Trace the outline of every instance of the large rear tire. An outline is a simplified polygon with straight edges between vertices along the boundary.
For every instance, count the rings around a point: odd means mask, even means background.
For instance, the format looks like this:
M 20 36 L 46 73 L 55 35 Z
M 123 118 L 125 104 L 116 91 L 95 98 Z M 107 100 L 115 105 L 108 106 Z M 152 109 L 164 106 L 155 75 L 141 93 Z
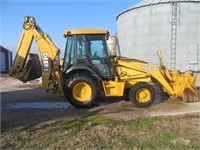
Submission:
M 67 93 L 69 103 L 73 105 L 74 107 L 79 108 L 86 108 L 94 106 L 96 104 L 97 90 L 97 85 L 93 78 L 89 76 L 81 74 L 78 74 L 71 78 L 69 83 L 68 86 L 69 93 Z
M 129 98 L 132 103 L 138 107 L 147 107 L 151 105 L 155 100 L 155 91 L 153 87 L 149 84 L 144 82 L 139 82 L 141 83 L 137 83 L 130 88 L 129 94 Z

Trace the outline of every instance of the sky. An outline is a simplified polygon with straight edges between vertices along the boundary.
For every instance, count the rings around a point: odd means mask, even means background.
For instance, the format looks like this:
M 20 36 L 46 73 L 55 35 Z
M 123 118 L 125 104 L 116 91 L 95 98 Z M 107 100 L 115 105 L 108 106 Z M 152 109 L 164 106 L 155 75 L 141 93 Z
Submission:
M 12 51 L 15 56 L 16 52 L 16 49 L 22 33 L 23 29 L 22 27 L 25 16 L 35 16 L 36 22 L 44 32 L 49 35 L 55 44 L 61 51 L 61 55 L 63 55 L 66 43 L 66 40 L 63 36 L 64 30 L 69 29 L 91 28 L 104 29 L 108 30 L 111 34 L 115 34 L 117 31 L 117 23 L 116 18 L 120 13 L 136 4 L 142 0 L 0 0 L 0 45 Z M 39 53 L 36 43 L 33 43 L 31 51 Z

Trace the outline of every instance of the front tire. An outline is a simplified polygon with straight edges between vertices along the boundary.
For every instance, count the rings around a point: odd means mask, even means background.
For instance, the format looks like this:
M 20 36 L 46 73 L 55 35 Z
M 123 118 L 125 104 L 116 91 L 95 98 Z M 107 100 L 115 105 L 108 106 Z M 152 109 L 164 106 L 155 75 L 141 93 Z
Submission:
M 74 77 L 70 79 L 70 81 L 68 85 L 69 93 L 67 93 L 68 97 L 68 99 L 69 103 L 73 105 L 74 107 L 79 108 L 86 108 L 91 107 L 96 104 L 97 90 L 97 85 L 93 78 L 89 76 L 80 74 L 79 75 L 75 75 Z
M 149 84 L 144 82 L 139 82 L 141 83 L 137 83 L 130 88 L 129 94 L 129 98 L 132 103 L 138 107 L 147 107 L 151 105 L 155 100 L 155 91 L 153 87 Z

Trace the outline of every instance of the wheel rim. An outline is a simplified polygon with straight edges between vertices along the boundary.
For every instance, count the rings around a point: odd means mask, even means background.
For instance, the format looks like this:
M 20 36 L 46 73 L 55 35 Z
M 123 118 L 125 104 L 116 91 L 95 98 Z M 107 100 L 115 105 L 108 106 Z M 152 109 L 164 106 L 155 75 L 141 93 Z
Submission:
M 88 99 L 92 96 L 92 90 L 89 84 L 88 84 L 84 82 L 79 82 L 81 83 L 77 83 L 73 88 L 73 95 L 75 99 L 81 102 L 85 102 L 89 100 Z
M 151 94 L 149 90 L 145 88 L 143 88 L 139 89 L 136 93 L 136 97 L 137 101 L 141 103 L 145 103 L 149 101 L 150 101 L 151 97 Z

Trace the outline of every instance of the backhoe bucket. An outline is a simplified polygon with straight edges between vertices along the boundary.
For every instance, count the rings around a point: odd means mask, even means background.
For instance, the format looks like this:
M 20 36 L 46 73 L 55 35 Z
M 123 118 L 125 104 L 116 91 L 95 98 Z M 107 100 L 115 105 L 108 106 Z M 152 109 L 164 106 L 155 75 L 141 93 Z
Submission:
M 33 80 L 37 78 L 41 77 L 42 73 L 42 67 L 40 62 L 39 57 L 37 54 L 29 53 L 29 58 L 30 58 L 27 63 L 25 67 L 24 68 L 19 70 L 20 69 L 16 69 L 15 65 L 11 68 L 9 74 L 10 72 L 10 76 L 11 76 L 18 79 L 23 82 L 25 83 L 25 82 Z
M 29 56 L 30 59 L 29 59 L 27 64 L 23 71 L 24 73 L 23 79 L 25 82 L 33 80 L 38 78 L 41 77 L 42 73 L 42 69 L 41 64 L 39 58 L 40 57 L 36 54 L 30 53 Z
M 174 80 L 173 87 L 176 94 L 177 99 L 181 100 L 186 103 L 191 102 L 193 102 L 200 101 L 200 96 L 198 91 L 196 87 L 195 88 L 195 83 L 196 77 L 193 75 L 188 71 L 187 70 L 184 74 L 180 74 L 176 69 L 172 74 L 173 82 Z

